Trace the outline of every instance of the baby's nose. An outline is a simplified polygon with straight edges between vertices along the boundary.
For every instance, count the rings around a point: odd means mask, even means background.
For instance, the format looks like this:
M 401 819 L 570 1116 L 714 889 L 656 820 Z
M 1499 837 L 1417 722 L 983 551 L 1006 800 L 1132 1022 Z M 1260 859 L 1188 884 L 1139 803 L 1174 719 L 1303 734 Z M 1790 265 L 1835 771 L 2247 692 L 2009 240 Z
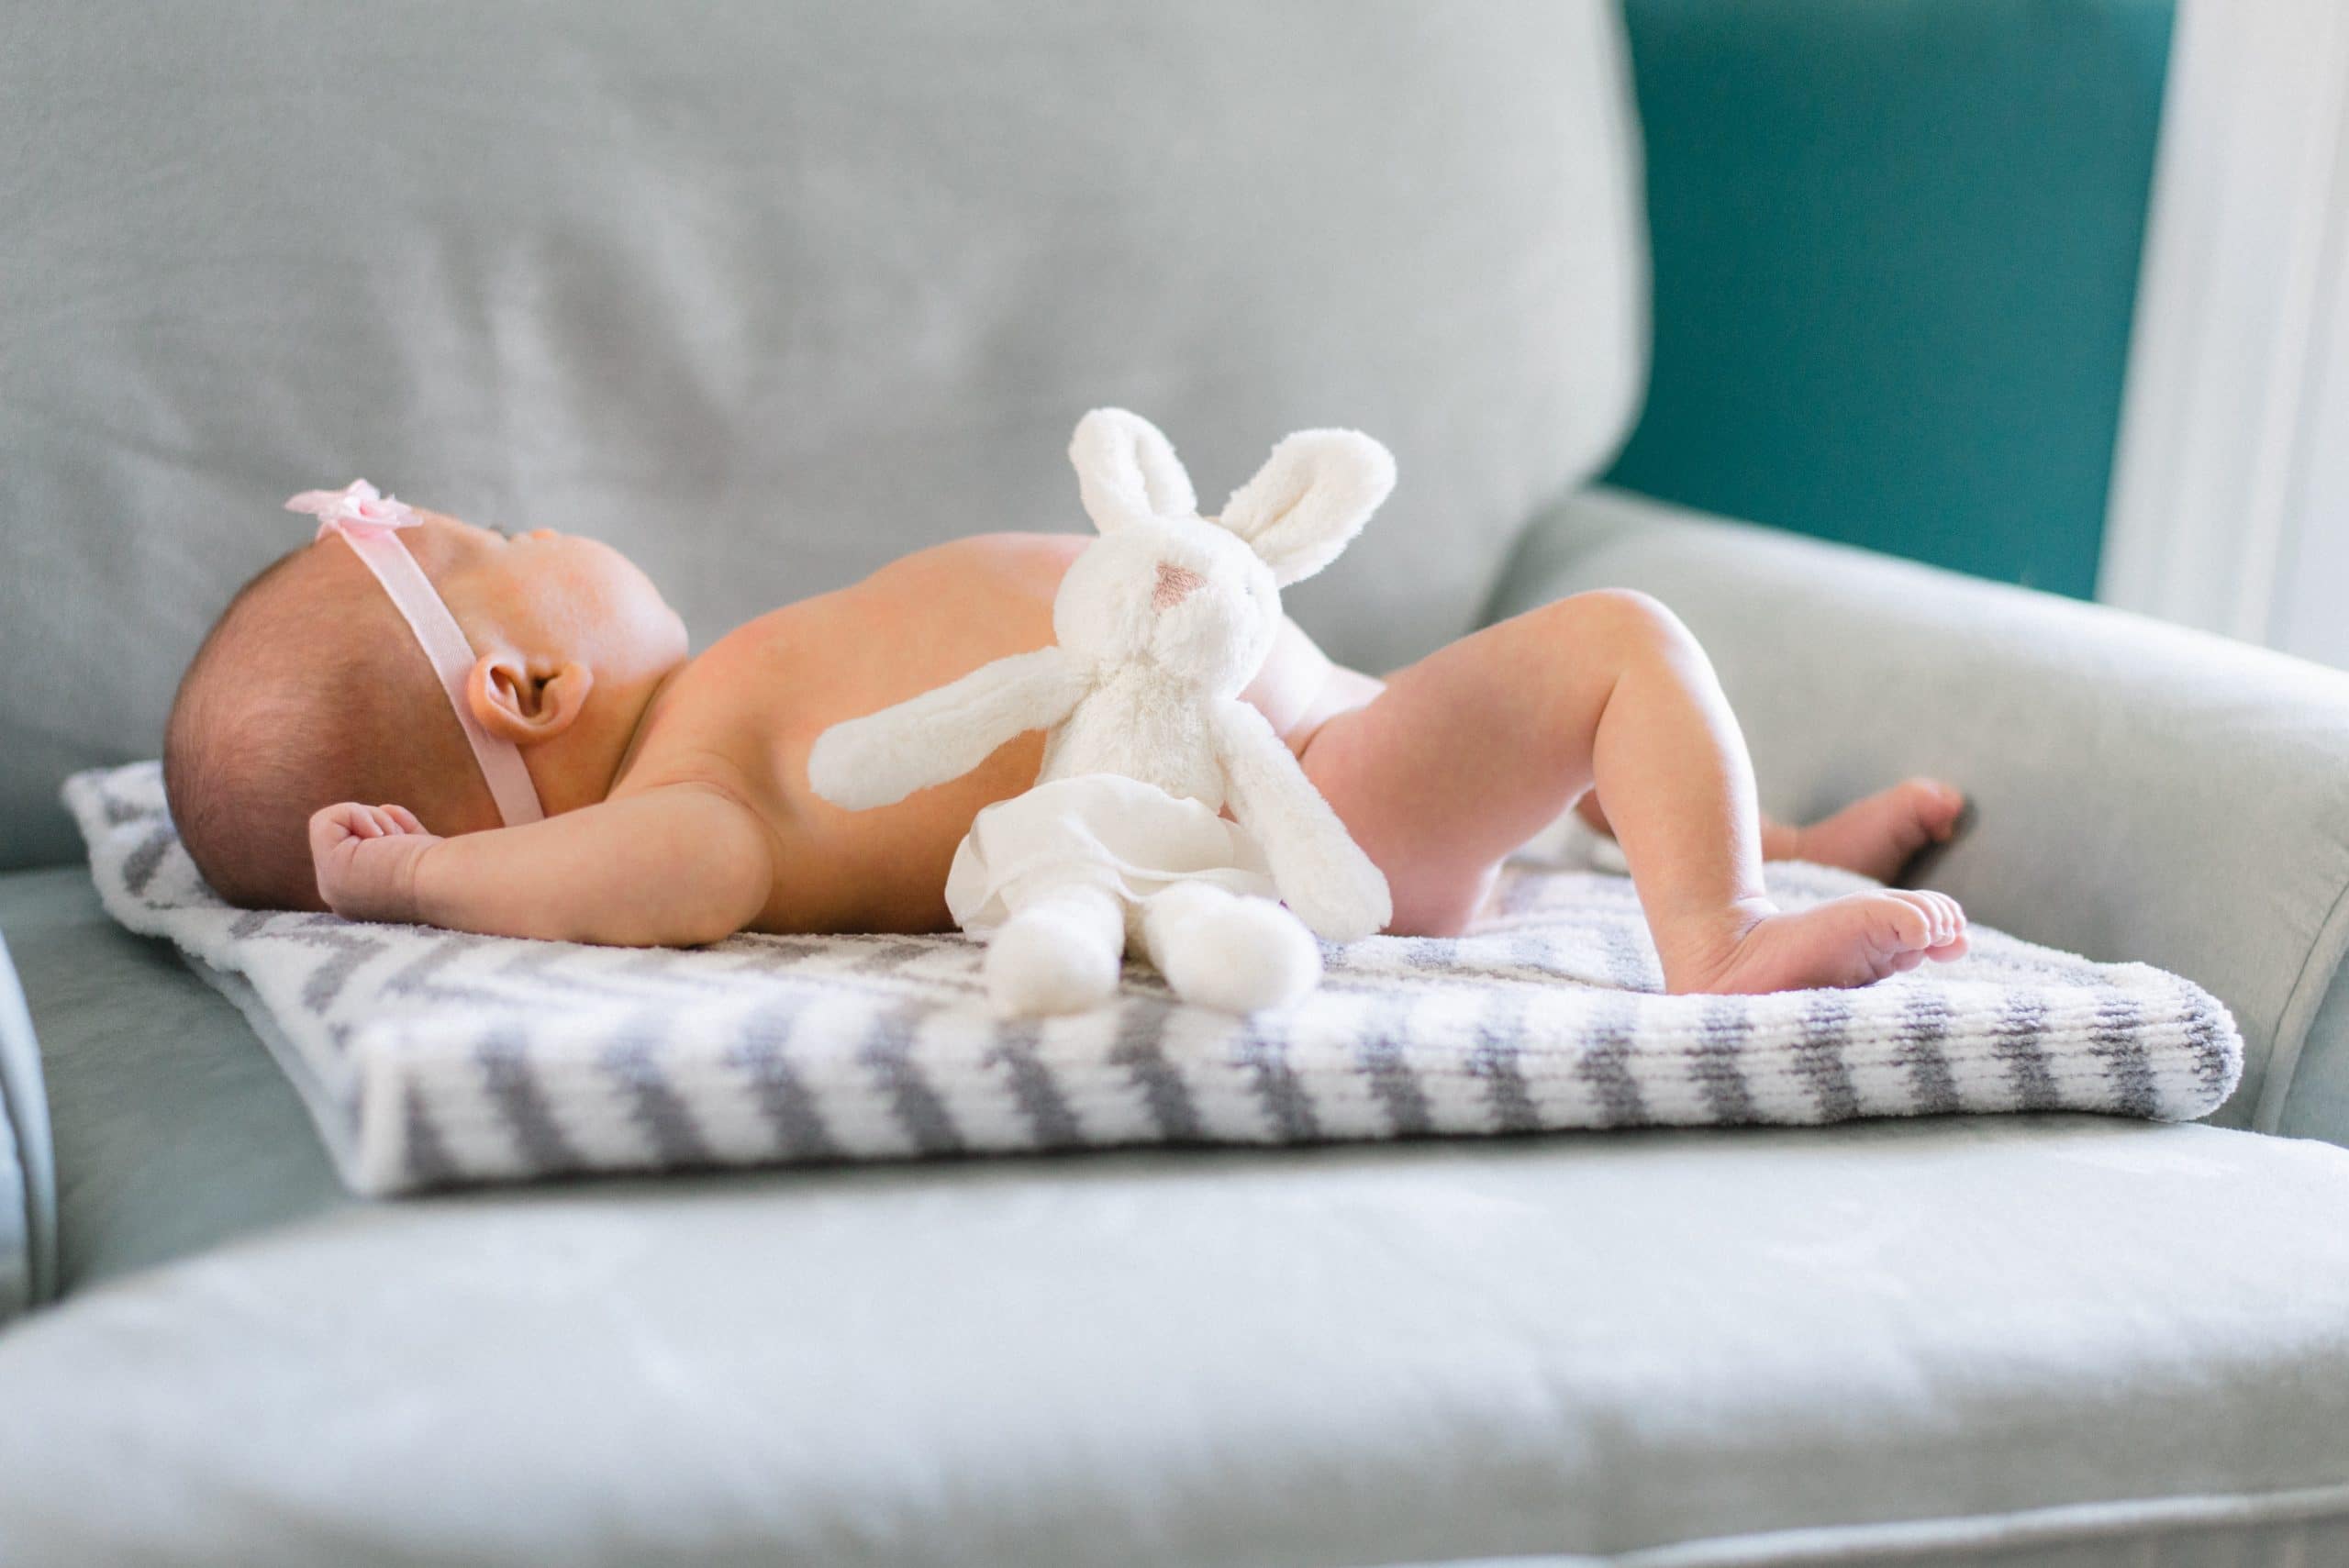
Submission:
M 1173 562 L 1163 561 L 1157 564 L 1155 586 L 1152 597 L 1152 608 L 1163 612 L 1178 605 L 1192 592 L 1204 584 L 1205 579 L 1200 573 Z

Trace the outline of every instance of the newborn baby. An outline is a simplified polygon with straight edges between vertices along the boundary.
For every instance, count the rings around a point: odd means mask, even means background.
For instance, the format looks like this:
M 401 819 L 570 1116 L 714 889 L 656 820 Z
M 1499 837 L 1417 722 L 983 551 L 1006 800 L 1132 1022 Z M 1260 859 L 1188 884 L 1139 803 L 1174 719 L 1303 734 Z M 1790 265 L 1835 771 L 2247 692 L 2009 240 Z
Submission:
M 942 930 L 948 866 L 977 812 L 1035 781 L 1042 747 L 1035 732 L 1003 746 L 975 771 L 882 809 L 848 813 L 811 793 L 806 760 L 818 733 L 1052 640 L 1053 595 L 1084 537 L 996 533 L 907 555 L 854 585 L 771 611 L 690 657 L 684 625 L 641 573 L 608 546 L 542 528 L 511 537 L 388 500 L 362 483 L 288 503 L 324 517 L 317 539 L 268 567 L 234 598 L 184 675 L 167 728 L 164 776 L 174 821 L 204 876 L 230 902 L 503 935 L 628 945 L 696 945 L 736 933 Z M 1472 634 L 1381 680 L 1334 664 L 1290 622 L 1243 697 L 1264 714 L 1391 887 L 1394 933 L 1455 934 L 1483 903 L 1503 858 L 1575 803 L 1619 838 L 1673 992 L 1751 992 L 1858 984 L 1965 951 L 1965 917 L 1953 899 L 1931 892 L 1867 891 L 1800 912 L 1781 912 L 1764 894 L 1762 859 L 1799 857 L 1887 878 L 1926 842 L 1949 837 L 1964 801 L 1945 784 L 1911 779 L 1803 829 L 1762 819 L 1742 738 L 1701 650 L 1666 609 L 1637 593 L 1601 590 L 1564 599 Z

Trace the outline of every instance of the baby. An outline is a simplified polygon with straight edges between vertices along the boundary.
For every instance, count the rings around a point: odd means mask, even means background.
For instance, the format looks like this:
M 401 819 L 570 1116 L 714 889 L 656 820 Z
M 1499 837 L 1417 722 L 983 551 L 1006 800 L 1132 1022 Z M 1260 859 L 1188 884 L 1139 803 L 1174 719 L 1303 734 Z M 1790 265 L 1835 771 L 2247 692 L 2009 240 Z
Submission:
M 1000 533 L 946 543 L 898 560 L 857 584 L 769 612 L 689 657 L 685 627 L 640 571 L 607 545 L 540 528 L 512 537 L 400 505 L 362 483 L 288 503 L 323 517 L 317 539 L 271 565 L 237 595 L 185 673 L 168 723 L 164 776 L 174 821 L 205 877 L 228 901 L 502 935 L 627 945 L 693 945 L 740 932 L 930 931 L 950 926 L 943 891 L 955 848 L 982 807 L 1028 788 L 1041 765 L 1039 734 L 1007 743 L 974 772 L 883 808 L 852 814 L 812 794 L 806 761 L 821 731 L 1052 640 L 1052 598 L 1084 537 Z M 1262 712 L 1391 886 L 1394 933 L 1457 933 L 1486 897 L 1502 859 L 1574 804 L 1620 840 L 1673 992 L 1749 992 L 1862 984 L 1966 950 L 1963 912 L 1939 893 L 1872 890 L 1787 913 L 1765 895 L 1762 860 L 1800 857 L 1885 878 L 1954 827 L 1963 797 L 1940 782 L 1911 779 L 1802 829 L 1763 819 L 1742 737 L 1700 648 L 1664 607 L 1636 593 L 1600 590 L 1566 598 L 1472 634 L 1381 680 L 1335 664 L 1290 622 L 1243 696 Z

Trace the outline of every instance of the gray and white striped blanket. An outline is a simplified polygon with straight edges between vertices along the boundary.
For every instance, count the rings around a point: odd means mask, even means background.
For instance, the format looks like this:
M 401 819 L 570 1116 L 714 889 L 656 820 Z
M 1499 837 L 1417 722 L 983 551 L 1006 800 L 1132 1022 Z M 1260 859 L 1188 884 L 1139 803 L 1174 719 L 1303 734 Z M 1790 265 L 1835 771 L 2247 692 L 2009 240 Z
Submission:
M 1039 1024 L 997 1021 L 981 1003 L 977 944 L 961 937 L 744 937 L 696 951 L 632 951 L 494 938 L 228 907 L 205 887 L 169 824 L 155 763 L 77 774 L 66 786 L 106 907 L 133 931 L 167 938 L 243 1009 L 295 1084 L 350 1186 L 367 1195 L 557 1174 L 1147 1143 L 1276 1142 L 1667 1125 L 1828 1122 L 1864 1116 L 2067 1108 L 2186 1120 L 2218 1107 L 2241 1074 L 2241 1040 L 2226 1008 L 2193 984 L 2140 964 L 2095 964 L 1976 927 L 1973 956 L 1862 990 L 1739 997 L 1667 997 L 1630 884 L 1620 877 L 1512 868 L 1471 934 L 1453 940 L 1377 938 L 1330 952 L 1323 988 L 1288 1014 L 1243 1020 L 1176 1004 L 1147 968 L 1132 965 L 1113 1007 Z M 1863 885 L 1840 871 L 1773 865 L 1772 892 L 1798 905 Z

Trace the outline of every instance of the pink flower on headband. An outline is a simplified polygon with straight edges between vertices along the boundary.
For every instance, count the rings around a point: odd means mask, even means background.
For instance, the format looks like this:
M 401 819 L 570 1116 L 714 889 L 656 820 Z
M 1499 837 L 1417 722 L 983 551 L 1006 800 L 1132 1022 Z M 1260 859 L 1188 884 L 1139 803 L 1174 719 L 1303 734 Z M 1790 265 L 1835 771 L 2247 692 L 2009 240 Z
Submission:
M 386 530 L 417 526 L 422 521 L 416 510 L 395 497 L 381 495 L 372 484 L 360 478 L 340 491 L 312 490 L 296 495 L 284 503 L 285 510 L 317 515 L 320 519 L 320 533 L 346 528 Z

